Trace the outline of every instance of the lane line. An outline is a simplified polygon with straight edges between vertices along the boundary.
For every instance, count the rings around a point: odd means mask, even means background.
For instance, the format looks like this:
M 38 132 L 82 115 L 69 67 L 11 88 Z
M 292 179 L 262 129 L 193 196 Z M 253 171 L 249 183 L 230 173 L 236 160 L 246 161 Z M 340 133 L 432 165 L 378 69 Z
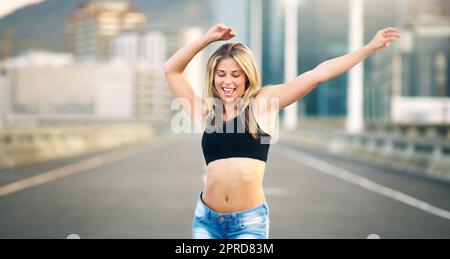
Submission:
M 10 184 L 0 187 L 0 197 L 33 187 L 57 180 L 68 176 L 85 172 L 102 166 L 114 162 L 120 161 L 157 148 L 163 145 L 166 139 L 162 138 L 151 143 L 152 147 L 141 148 L 137 148 L 112 151 L 111 152 L 95 156 L 91 158 L 83 160 L 79 162 L 64 166 L 38 175 L 14 182 Z
M 446 210 L 436 207 L 428 203 L 401 192 L 377 183 L 356 174 L 352 172 L 338 167 L 302 152 L 285 146 L 281 147 L 280 148 L 282 155 L 295 162 L 318 170 L 325 174 L 338 178 L 367 190 L 384 196 L 395 200 L 433 215 L 441 217 L 450 221 L 450 212 Z

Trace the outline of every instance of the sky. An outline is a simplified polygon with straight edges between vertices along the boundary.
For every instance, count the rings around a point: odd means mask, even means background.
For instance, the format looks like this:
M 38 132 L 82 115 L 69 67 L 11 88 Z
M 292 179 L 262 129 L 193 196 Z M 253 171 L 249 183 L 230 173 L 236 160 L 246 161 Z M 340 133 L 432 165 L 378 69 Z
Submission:
M 46 0 L 0 0 L 0 18 L 6 15 L 11 13 L 16 10 L 31 4 L 37 3 L 45 1 Z

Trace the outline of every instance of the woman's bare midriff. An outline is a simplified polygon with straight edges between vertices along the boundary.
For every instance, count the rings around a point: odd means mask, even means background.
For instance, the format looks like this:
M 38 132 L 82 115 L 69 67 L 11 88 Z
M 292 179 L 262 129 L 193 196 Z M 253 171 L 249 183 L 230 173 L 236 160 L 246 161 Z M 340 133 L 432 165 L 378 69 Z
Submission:
M 263 180 L 266 163 L 262 161 L 250 158 L 240 157 L 233 157 L 231 158 L 219 159 L 208 164 L 206 183 L 204 188 L 202 197 L 205 204 L 210 208 L 219 213 L 230 213 L 242 211 L 256 207 L 262 204 L 265 200 L 263 189 Z
M 203 192 L 202 198 L 204 203 L 210 208 L 219 213 L 231 213 L 238 212 L 254 208 L 264 203 L 265 199 L 263 188 L 263 179 L 266 166 L 265 162 L 260 160 L 243 157 L 231 157 L 210 162 L 207 167 L 207 174 L 206 183 Z M 267 116 L 261 116 L 267 119 L 261 119 L 256 115 L 257 124 L 267 133 L 272 135 L 274 125 L 276 116 L 276 112 L 271 112 L 270 121 Z M 227 120 L 232 120 L 236 116 L 228 117 Z M 259 110 L 254 107 L 253 110 Z

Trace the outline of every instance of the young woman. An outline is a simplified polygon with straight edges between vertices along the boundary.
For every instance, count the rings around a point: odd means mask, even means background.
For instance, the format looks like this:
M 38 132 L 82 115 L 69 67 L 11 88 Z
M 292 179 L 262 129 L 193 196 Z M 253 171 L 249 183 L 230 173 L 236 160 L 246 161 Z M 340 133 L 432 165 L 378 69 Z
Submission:
M 198 199 L 192 226 L 192 238 L 234 239 L 239 238 L 266 239 L 269 235 L 269 210 L 263 190 L 263 180 L 270 143 L 270 138 L 274 131 L 274 122 L 276 115 L 280 110 L 304 97 L 321 83 L 340 75 L 370 56 L 387 47 L 401 35 L 398 29 L 388 28 L 379 31 L 370 43 L 359 49 L 346 55 L 324 62 L 315 68 L 284 84 L 260 87 L 260 78 L 255 61 L 249 49 L 243 43 L 227 43 L 217 49 L 207 62 L 206 85 L 203 98 L 197 95 L 182 73 L 196 54 L 213 42 L 232 39 L 236 34 L 232 28 L 223 24 L 219 24 L 214 26 L 200 38 L 179 49 L 163 66 L 167 82 L 176 98 L 184 99 L 187 104 L 183 108 L 195 125 L 199 125 L 203 132 L 202 147 L 207 167 L 207 178 L 205 186 Z

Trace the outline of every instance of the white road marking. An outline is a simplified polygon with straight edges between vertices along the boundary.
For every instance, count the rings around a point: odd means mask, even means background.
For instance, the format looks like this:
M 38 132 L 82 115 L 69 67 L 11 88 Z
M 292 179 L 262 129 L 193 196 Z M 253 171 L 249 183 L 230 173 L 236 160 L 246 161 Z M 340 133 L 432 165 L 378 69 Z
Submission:
M 131 157 L 148 151 L 163 145 L 164 140 L 153 142 L 151 147 L 143 148 L 111 151 L 111 152 L 95 156 L 91 158 L 72 164 L 65 166 L 43 173 L 0 187 L 0 197 L 49 182 L 75 174 L 86 172 L 104 165 Z
M 328 175 L 338 178 L 355 185 L 360 186 L 360 187 L 398 201 L 431 214 L 437 216 L 450 220 L 450 212 L 432 205 L 428 203 L 398 191 L 374 182 L 349 171 L 338 167 L 297 150 L 287 147 L 280 147 L 282 154 L 286 157 L 296 162 L 318 170 Z

